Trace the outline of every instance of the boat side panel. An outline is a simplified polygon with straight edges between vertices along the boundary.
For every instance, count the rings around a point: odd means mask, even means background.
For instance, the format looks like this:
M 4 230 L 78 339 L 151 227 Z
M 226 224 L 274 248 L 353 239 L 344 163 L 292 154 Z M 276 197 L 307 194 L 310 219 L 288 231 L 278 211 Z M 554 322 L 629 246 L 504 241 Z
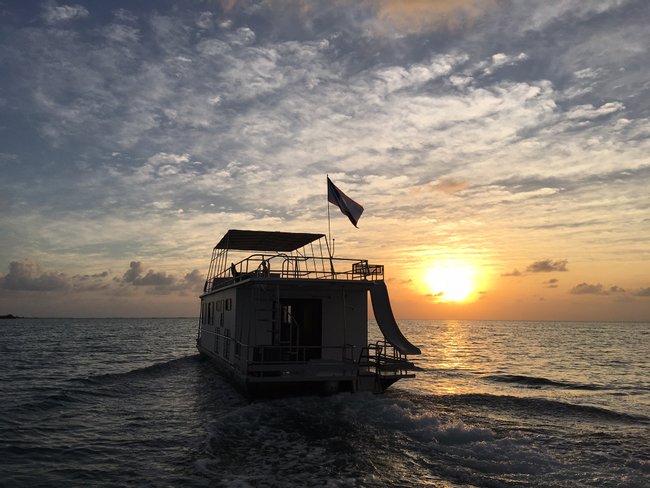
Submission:
M 201 302 L 202 311 L 201 315 L 200 334 L 197 345 L 232 365 L 240 368 L 240 358 L 235 349 L 236 338 L 243 333 L 238 326 L 237 312 L 238 304 L 238 294 L 236 288 L 230 288 L 201 296 Z

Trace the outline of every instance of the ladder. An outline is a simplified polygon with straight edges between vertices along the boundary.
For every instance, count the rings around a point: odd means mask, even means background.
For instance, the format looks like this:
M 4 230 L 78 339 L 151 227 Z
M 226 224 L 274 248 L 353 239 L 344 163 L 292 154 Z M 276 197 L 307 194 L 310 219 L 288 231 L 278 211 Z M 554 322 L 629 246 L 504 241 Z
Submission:
M 279 307 L 279 286 L 272 287 L 266 284 L 253 284 L 252 295 L 253 317 L 254 323 L 252 324 L 253 332 L 253 339 L 254 349 L 258 350 L 257 330 L 264 330 L 271 338 L 271 343 L 274 343 L 274 338 L 279 332 L 278 319 L 280 314 L 278 309 Z M 253 357 L 253 361 L 262 360 L 267 360 L 267 357 L 257 358 Z M 267 356 L 268 353 L 262 352 L 263 356 Z M 260 350 L 264 351 L 263 346 Z

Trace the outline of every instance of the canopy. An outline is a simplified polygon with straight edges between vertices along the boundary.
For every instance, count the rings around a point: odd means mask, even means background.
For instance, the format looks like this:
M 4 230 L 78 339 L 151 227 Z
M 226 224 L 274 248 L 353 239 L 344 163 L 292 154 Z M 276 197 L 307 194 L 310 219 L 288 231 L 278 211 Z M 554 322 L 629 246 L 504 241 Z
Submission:
M 296 250 L 325 236 L 322 234 L 282 232 L 239 230 L 234 230 L 230 229 L 214 248 L 247 251 L 263 251 L 288 252 Z

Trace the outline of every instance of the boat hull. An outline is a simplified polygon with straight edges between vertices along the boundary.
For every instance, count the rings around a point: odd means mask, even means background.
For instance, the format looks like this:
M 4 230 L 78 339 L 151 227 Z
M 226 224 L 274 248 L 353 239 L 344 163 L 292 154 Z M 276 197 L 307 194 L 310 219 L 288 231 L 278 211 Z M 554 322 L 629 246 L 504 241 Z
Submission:
M 363 392 L 382 393 L 399 378 L 384 378 L 371 374 L 360 374 L 357 367 L 355 374 L 339 375 L 326 374 L 317 376 L 313 375 L 303 376 L 299 374 L 292 374 L 288 371 L 278 374 L 280 370 L 296 368 L 293 364 L 277 365 L 279 371 L 275 371 L 268 375 L 261 374 L 257 376 L 243 373 L 219 356 L 197 343 L 197 348 L 202 358 L 208 360 L 218 371 L 225 378 L 242 394 L 249 399 L 256 398 L 269 398 L 289 396 L 312 395 L 329 395 L 344 392 Z

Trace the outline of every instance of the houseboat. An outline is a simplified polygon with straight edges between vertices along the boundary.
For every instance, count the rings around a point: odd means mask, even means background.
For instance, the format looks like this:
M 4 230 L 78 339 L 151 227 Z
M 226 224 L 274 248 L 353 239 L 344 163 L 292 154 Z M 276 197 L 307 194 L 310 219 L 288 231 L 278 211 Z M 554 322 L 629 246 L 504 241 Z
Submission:
M 380 393 L 399 379 L 413 377 L 413 364 L 407 357 L 421 352 L 403 336 L 393 316 L 385 283 L 383 266 L 360 259 L 333 258 L 324 234 L 238 230 L 229 230 L 214 247 L 201 299 L 197 347 L 201 355 L 208 358 L 248 396 L 272 395 L 292 393 L 323 393 L 369 391 Z M 368 294 L 372 298 L 373 313 L 384 339 L 368 343 Z

